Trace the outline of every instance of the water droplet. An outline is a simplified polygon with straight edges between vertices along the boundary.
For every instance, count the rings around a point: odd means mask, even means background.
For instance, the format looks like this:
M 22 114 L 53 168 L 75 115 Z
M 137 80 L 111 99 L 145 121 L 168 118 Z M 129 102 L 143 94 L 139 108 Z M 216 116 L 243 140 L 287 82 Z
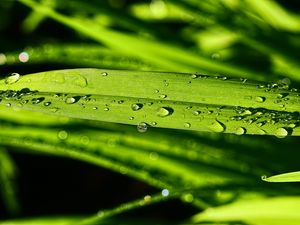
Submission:
M 190 193 L 186 193 L 188 194 L 184 194 L 182 197 L 182 200 L 185 202 L 189 203 L 193 202 L 194 198 L 194 196 Z
M 199 76 L 196 74 L 192 74 L 191 77 L 193 79 L 195 79 Z
M 87 84 L 87 79 L 84 77 L 80 75 L 78 75 L 74 81 L 74 84 L 80 87 L 86 87 L 88 83 Z
M 98 107 L 94 107 L 91 109 L 96 110 L 98 109 Z
M 163 189 L 161 193 L 163 194 L 161 195 L 165 197 L 169 196 L 169 190 L 167 189 Z
M 151 196 L 150 195 L 146 195 L 144 198 L 144 202 L 146 203 L 150 203 L 151 201 Z
M 164 94 L 160 94 L 162 95 L 159 95 L 159 98 L 163 99 L 167 97 L 168 96 Z
M 129 117 L 129 120 L 133 120 L 135 118 L 133 117 Z
M 236 135 L 242 135 L 246 133 L 246 129 L 243 127 L 238 127 L 235 132 Z
M 151 122 L 152 127 L 153 126 L 156 126 L 157 124 L 157 122 Z
M 148 125 L 146 123 L 142 122 L 138 124 L 137 128 L 138 132 L 139 132 L 143 133 L 147 131 L 148 127 Z
M 161 117 L 165 117 L 171 115 L 173 113 L 173 109 L 168 107 L 162 107 L 158 109 L 157 112 L 157 116 Z
M 159 93 L 159 90 L 157 89 L 153 90 L 156 92 L 154 93 Z
M 43 97 L 39 97 L 41 98 L 34 98 L 31 100 L 32 104 L 37 104 L 41 102 L 46 98 Z
M 77 102 L 78 100 L 79 102 L 80 97 L 78 96 L 74 96 L 76 97 L 67 97 L 65 101 L 67 104 L 73 104 Z
M 68 133 L 66 132 L 68 131 L 62 130 L 58 132 L 58 138 L 62 140 L 66 140 L 68 137 Z
M 143 106 L 143 104 L 137 103 L 131 105 L 131 109 L 134 111 L 136 111 L 140 110 Z
M 48 106 L 51 105 L 51 102 L 44 102 L 44 106 Z
M 107 76 L 109 74 L 106 72 L 102 72 L 101 75 L 103 76 Z
M 225 130 L 225 125 L 220 122 L 217 120 L 215 120 L 209 127 L 212 131 L 217 132 L 224 132 Z
M 54 107 L 49 110 L 54 113 L 58 111 L 60 109 L 56 107 Z
M 278 128 L 275 132 L 275 136 L 279 138 L 283 138 L 287 136 L 288 134 L 288 132 L 285 128 L 281 127 L 282 128 Z
M 186 128 L 190 128 L 191 126 L 191 124 L 186 122 L 185 124 L 184 122 L 184 127 Z
M 261 103 L 265 101 L 265 97 L 257 96 L 256 98 L 255 96 L 255 101 Z
M 8 84 L 13 84 L 17 82 L 20 78 L 20 74 L 16 73 L 13 73 L 5 79 L 5 83 Z
M 109 111 L 109 109 L 110 108 L 106 107 L 102 110 L 107 111 Z
M 8 107 L 11 107 L 11 103 L 6 103 L 7 108 Z
M 200 114 L 202 112 L 198 111 L 194 111 L 193 114 L 194 115 L 196 116 Z
M 118 104 L 123 104 L 124 102 L 124 100 L 120 100 L 119 99 Z
M 267 178 L 267 176 L 266 175 L 262 175 L 261 178 L 261 179 L 265 181 Z

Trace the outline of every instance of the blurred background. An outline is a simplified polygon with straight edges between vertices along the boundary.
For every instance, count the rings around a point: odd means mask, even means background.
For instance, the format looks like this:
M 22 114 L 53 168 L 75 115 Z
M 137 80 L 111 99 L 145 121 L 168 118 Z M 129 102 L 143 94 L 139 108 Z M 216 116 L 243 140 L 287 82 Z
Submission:
M 101 68 L 135 70 L 203 73 L 213 75 L 222 75 L 277 83 L 283 81 L 292 88 L 299 89 L 300 75 L 300 2 L 296 0 L 283 1 L 257 0 L 220 0 L 216 1 L 178 0 L 169 1 L 155 0 L 150 1 L 136 0 L 115 0 L 99 1 L 67 0 L 63 1 L 55 0 L 1 0 L 0 7 L 0 75 L 4 77 L 13 72 L 24 74 L 57 69 L 76 68 Z M 161 190 L 146 183 L 106 169 L 71 159 L 39 154 L 28 154 L 25 149 L 4 145 L 17 169 L 15 199 L 11 202 L 18 202 L 17 206 L 8 206 L 5 199 L 6 191 L 0 198 L 0 219 L 41 216 L 48 215 L 91 214 L 102 208 L 109 208 Z M 216 146 L 223 150 L 231 149 L 237 161 L 253 150 L 251 158 L 247 163 L 261 169 L 255 176 L 258 181 L 263 171 L 270 174 L 300 169 L 295 158 L 298 154 L 292 146 L 298 146 L 299 142 L 298 137 L 283 139 L 268 137 L 241 137 L 229 135 L 215 136 L 196 134 L 195 141 L 200 139 L 210 146 Z M 160 221 L 176 221 L 188 218 L 200 210 L 196 207 L 178 200 L 171 200 L 157 205 L 137 210 L 124 216 L 131 217 L 156 218 Z M 165 133 L 171 136 L 182 136 L 179 131 L 156 130 Z M 291 193 L 297 193 L 297 185 L 290 185 Z M 253 140 L 257 145 L 249 144 Z M 273 158 L 276 163 L 270 165 Z M 277 186 L 281 190 L 287 187 Z

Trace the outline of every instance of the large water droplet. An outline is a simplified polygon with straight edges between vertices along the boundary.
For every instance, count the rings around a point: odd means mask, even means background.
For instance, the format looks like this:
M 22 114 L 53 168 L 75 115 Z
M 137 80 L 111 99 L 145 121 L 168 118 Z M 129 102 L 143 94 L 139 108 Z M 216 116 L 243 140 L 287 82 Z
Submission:
M 283 138 L 287 136 L 288 134 L 288 130 L 284 129 L 286 128 L 280 127 L 282 128 L 278 128 L 275 132 L 275 136 L 279 138 Z
M 139 132 L 143 133 L 147 131 L 148 127 L 148 125 L 146 123 L 142 122 L 138 124 L 137 128 L 138 132 Z
M 242 135 L 246 133 L 246 129 L 243 127 L 238 127 L 235 132 L 236 135 Z
M 140 110 L 143 106 L 143 104 L 137 103 L 131 105 L 131 109 L 134 111 L 136 111 Z
M 157 112 L 157 116 L 161 117 L 165 117 L 171 115 L 173 113 L 173 109 L 168 107 L 162 107 L 158 109 Z
M 8 84 L 13 84 L 17 82 L 20 78 L 20 74 L 16 73 L 13 73 L 5 79 L 5 83 Z
M 212 131 L 217 132 L 223 132 L 225 129 L 225 125 L 220 122 L 221 121 L 215 120 L 209 127 Z

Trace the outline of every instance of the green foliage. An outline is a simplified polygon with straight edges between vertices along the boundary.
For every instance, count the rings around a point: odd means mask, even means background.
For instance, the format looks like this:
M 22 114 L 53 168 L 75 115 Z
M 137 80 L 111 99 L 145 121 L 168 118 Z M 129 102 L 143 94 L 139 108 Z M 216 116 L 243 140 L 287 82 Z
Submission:
M 3 202 L 12 218 L 5 217 L 1 224 L 157 224 L 242 224 L 253 225 L 282 224 L 299 225 L 299 185 L 286 182 L 299 182 L 299 172 L 284 173 L 299 170 L 299 126 L 300 100 L 299 93 L 300 69 L 299 65 L 300 23 L 299 11 L 288 3 L 265 0 L 215 0 L 135 1 L 29 0 L 5 1 L 0 6 L 0 40 L 1 44 L 0 71 L 3 76 L 0 81 L 0 184 Z M 156 188 L 154 192 L 114 207 L 109 206 L 88 215 L 84 212 L 70 215 L 25 215 L 17 192 L 18 172 L 13 158 L 17 152 L 74 159 L 110 170 Z M 137 217 L 139 210 L 162 204 L 167 208 L 171 206 L 174 199 L 181 200 L 183 207 L 190 205 L 197 211 L 193 217 L 174 221 Z M 174 217 L 182 212 L 171 212 Z M 282 184 L 274 184 L 269 182 L 285 182 Z M 21 212 L 22 218 L 15 217 Z

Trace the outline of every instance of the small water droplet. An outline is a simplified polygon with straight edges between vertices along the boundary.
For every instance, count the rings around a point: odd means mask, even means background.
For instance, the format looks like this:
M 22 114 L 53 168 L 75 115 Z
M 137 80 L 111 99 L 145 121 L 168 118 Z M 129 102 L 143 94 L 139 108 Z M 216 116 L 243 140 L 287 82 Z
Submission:
M 193 79 L 195 79 L 199 76 L 196 74 L 192 74 L 191 77 Z
M 48 106 L 51 105 L 51 102 L 44 102 L 44 106 Z
M 173 109 L 168 107 L 162 107 L 158 109 L 157 112 L 157 116 L 161 117 L 165 117 L 171 115 L 173 113 Z
M 37 104 L 43 101 L 44 101 L 45 98 L 43 97 L 39 97 L 41 98 L 34 98 L 31 100 L 32 104 Z
M 246 129 L 243 127 L 238 127 L 235 132 L 236 135 L 242 135 L 246 133 Z
M 190 128 L 191 126 L 191 124 L 186 122 L 185 124 L 184 122 L 184 127 L 186 128 Z
M 282 127 L 280 128 L 278 128 L 275 132 L 275 136 L 279 138 L 283 138 L 287 136 L 288 134 L 288 130 Z
M 193 114 L 194 115 L 196 116 L 200 114 L 202 112 L 198 111 L 194 111 Z
M 157 122 L 151 122 L 152 127 L 153 126 L 156 126 L 157 124 Z
M 102 110 L 107 111 L 109 111 L 109 109 L 110 108 L 106 107 Z
M 220 122 L 221 121 L 215 120 L 209 127 L 212 131 L 217 132 L 224 132 L 225 130 L 225 125 Z
M 11 103 L 6 103 L 7 108 L 8 107 L 11 107 Z
M 136 111 L 140 110 L 143 106 L 143 104 L 137 103 L 131 105 L 131 109 L 134 111 Z
M 67 104 L 73 104 L 77 102 L 80 98 L 79 96 L 74 96 L 76 97 L 67 97 L 65 101 Z
M 66 140 L 68 137 L 68 133 L 66 132 L 68 131 L 62 130 L 58 132 L 58 138 L 62 140 Z
M 99 108 L 97 107 L 93 107 L 93 110 L 97 110 Z
M 160 94 L 162 95 L 159 95 L 159 98 L 163 99 L 167 97 L 168 96 L 164 94 Z
M 129 120 L 134 120 L 134 117 L 129 117 Z
M 118 104 L 123 104 L 124 102 L 124 100 L 120 100 L 119 99 Z
M 142 122 L 138 124 L 137 128 L 138 132 L 139 132 L 143 133 L 147 131 L 148 127 L 148 125 L 146 123 Z
M 182 200 L 185 202 L 189 203 L 193 202 L 194 198 L 194 196 L 190 193 L 186 193 L 188 194 L 184 194 L 182 197 Z
M 102 72 L 101 75 L 103 76 L 107 76 L 109 74 L 106 72 Z
M 16 73 L 13 73 L 5 79 L 5 83 L 8 84 L 13 84 L 17 82 L 20 78 L 20 74 Z
M 257 96 L 256 95 L 255 100 L 256 102 L 263 103 L 265 101 L 265 97 Z

